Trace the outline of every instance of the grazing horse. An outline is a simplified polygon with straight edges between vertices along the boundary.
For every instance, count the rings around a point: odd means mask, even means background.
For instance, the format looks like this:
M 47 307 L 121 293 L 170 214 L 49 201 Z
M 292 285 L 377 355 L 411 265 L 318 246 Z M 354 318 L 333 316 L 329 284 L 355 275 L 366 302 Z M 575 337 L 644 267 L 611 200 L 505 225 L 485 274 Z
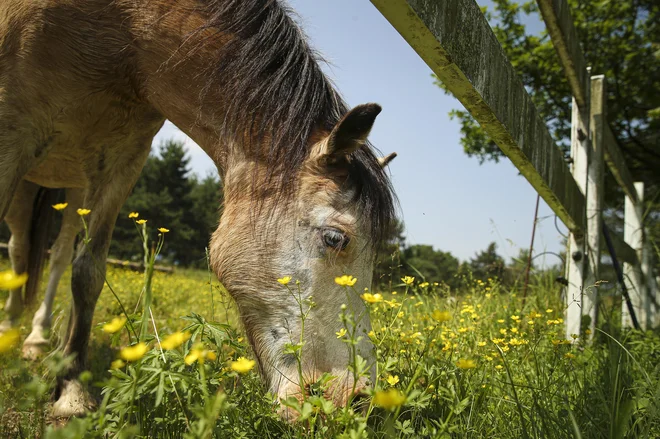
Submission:
M 342 405 L 369 383 L 345 371 L 350 357 L 349 347 L 333 334 L 343 326 L 338 317 L 342 303 L 361 315 L 366 307 L 357 294 L 334 283 L 335 275 L 356 275 L 355 292 L 370 286 L 375 249 L 395 214 L 395 201 L 390 182 L 366 139 L 381 107 L 367 103 L 349 110 L 321 69 L 315 55 L 287 10 L 276 0 L 2 0 L 0 6 L 0 220 L 4 217 L 17 190 L 26 182 L 49 188 L 79 188 L 84 192 L 82 206 L 92 211 L 88 218 L 89 244 L 80 247 L 73 262 L 71 287 L 73 303 L 63 354 L 75 356 L 70 369 L 59 378 L 53 416 L 82 414 L 92 403 L 77 377 L 84 370 L 94 308 L 103 285 L 106 257 L 115 221 L 148 156 L 153 137 L 167 118 L 197 142 L 216 164 L 223 182 L 225 207 L 210 243 L 211 267 L 234 298 L 260 370 L 270 390 L 281 397 L 302 395 L 307 384 L 327 372 L 335 376 L 332 399 Z M 286 275 L 298 281 L 303 300 L 313 296 L 315 303 L 305 321 L 302 363 L 305 382 L 299 382 L 296 360 L 284 351 L 285 345 L 302 336 L 297 299 L 275 280 Z M 367 316 L 359 320 L 358 353 L 373 365 L 374 353 L 366 333 L 371 327 Z
M 25 298 L 22 297 L 22 287 L 12 290 L 5 305 L 7 317 L 0 325 L 0 333 L 15 325 L 22 313 L 24 306 L 34 301 L 37 291 L 43 259 L 48 242 L 48 223 L 53 210 L 52 203 L 57 192 L 50 189 L 45 190 L 37 185 L 26 180 L 22 180 L 16 190 L 5 219 L 12 233 L 9 243 L 9 254 L 14 272 L 21 273 L 25 272 L 29 274 L 28 283 L 25 288 Z M 65 199 L 69 209 L 64 210 L 59 233 L 51 249 L 49 277 L 44 298 L 32 321 L 32 331 L 24 342 L 22 352 L 24 358 L 36 360 L 50 344 L 44 333 L 50 329 L 53 303 L 61 277 L 71 261 L 75 239 L 82 226 L 76 210 L 81 207 L 83 192 L 79 189 L 68 189 Z

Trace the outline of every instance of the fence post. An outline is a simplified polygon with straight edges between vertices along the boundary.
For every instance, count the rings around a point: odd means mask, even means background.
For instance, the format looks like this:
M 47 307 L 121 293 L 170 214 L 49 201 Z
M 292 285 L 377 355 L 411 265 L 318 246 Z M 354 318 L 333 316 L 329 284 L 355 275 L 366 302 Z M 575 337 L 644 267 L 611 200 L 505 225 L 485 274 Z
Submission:
M 634 184 L 638 199 L 636 204 L 629 196 L 625 196 L 624 217 L 624 241 L 637 252 L 639 263 L 643 265 L 643 244 L 644 242 L 643 237 L 644 233 L 643 228 L 643 206 L 644 182 L 636 182 Z M 628 263 L 624 263 L 624 276 L 629 293 L 632 305 L 641 328 L 645 330 L 647 327 L 648 316 L 646 310 L 646 303 L 648 299 L 641 266 L 636 266 Z M 632 327 L 632 322 L 625 303 L 622 306 L 622 327 Z
M 587 230 L 583 234 L 569 233 L 567 252 L 566 271 L 566 278 L 568 282 L 565 298 L 565 337 L 571 341 L 571 334 L 580 334 L 583 300 L 583 288 L 585 284 L 587 272 L 586 255 L 586 238 Z M 571 133 L 571 143 L 572 175 L 580 191 L 587 196 L 588 155 L 589 141 L 588 118 L 583 116 L 587 116 L 589 112 L 579 108 L 574 96 L 572 102 Z M 588 223 L 584 221 L 586 230 Z M 586 209 L 582 214 L 586 215 Z
M 600 279 L 600 247 L 602 224 L 602 213 L 604 178 L 604 162 L 606 111 L 606 84 L 604 75 L 591 76 L 590 86 L 589 127 L 591 136 L 590 141 L 591 147 L 588 151 L 587 188 L 586 195 L 587 233 L 586 248 L 587 252 L 585 284 L 583 285 L 582 306 L 582 314 L 590 317 L 588 328 L 594 333 L 598 315 L 598 288 L 595 283 Z

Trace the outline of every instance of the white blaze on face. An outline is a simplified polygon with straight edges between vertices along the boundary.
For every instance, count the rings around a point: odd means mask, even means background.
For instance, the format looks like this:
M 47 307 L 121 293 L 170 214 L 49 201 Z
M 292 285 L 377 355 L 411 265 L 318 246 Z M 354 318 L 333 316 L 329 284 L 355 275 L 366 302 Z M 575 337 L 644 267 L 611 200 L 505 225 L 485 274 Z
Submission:
M 270 359 L 263 358 L 266 362 L 271 361 L 272 369 L 269 374 L 271 390 L 282 397 L 300 394 L 300 382 L 297 358 L 293 354 L 285 354 L 286 344 L 299 344 L 302 336 L 303 341 L 302 356 L 303 387 L 316 381 L 325 372 L 336 377 L 330 386 L 329 395 L 339 403 L 345 403 L 354 387 L 353 378 L 348 372 L 348 367 L 354 360 L 349 344 L 337 338 L 336 333 L 345 327 L 340 316 L 344 311 L 357 328 L 356 337 L 362 337 L 357 347 L 357 354 L 373 364 L 372 346 L 367 335 L 370 330 L 368 311 L 359 294 L 370 286 L 373 267 L 373 255 L 354 209 L 344 209 L 340 211 L 320 201 L 329 199 L 326 194 L 317 194 L 314 204 L 307 200 L 298 204 L 296 216 L 288 232 L 283 234 L 288 239 L 278 240 L 277 258 L 273 261 L 282 274 L 293 277 L 287 298 L 279 295 L 281 302 L 277 305 L 287 312 L 277 312 L 279 318 L 269 330 L 273 349 L 268 349 Z M 335 278 L 346 273 L 358 279 L 357 285 L 348 288 L 335 284 Z M 342 235 L 349 240 L 347 246 L 343 243 L 337 248 L 333 248 L 334 240 Z M 366 385 L 364 379 L 356 384 L 357 391 Z M 347 201 L 352 199 L 352 193 L 347 193 L 343 195 Z M 350 203 L 338 203 L 334 203 L 350 207 Z M 301 313 L 305 315 L 304 328 Z

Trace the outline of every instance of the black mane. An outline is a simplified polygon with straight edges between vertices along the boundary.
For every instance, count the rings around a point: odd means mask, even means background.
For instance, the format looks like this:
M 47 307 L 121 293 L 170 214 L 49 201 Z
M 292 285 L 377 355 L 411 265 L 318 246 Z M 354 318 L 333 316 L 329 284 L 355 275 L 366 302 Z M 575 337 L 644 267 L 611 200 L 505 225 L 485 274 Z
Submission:
M 283 192 L 290 190 L 298 172 L 309 153 L 309 137 L 318 129 L 330 131 L 349 109 L 319 65 L 321 59 L 309 46 L 302 31 L 292 18 L 291 11 L 276 0 L 203 0 L 209 21 L 199 30 L 233 36 L 222 48 L 209 74 L 207 89 L 220 87 L 224 90 L 231 90 L 231 101 L 226 103 L 226 116 L 219 129 L 220 136 L 240 141 L 246 148 L 255 145 L 250 153 L 270 164 L 270 172 L 278 177 Z M 390 181 L 382 170 L 369 144 L 352 154 L 348 166 L 349 179 L 356 189 L 355 202 L 359 204 L 361 214 L 369 221 L 371 237 L 375 244 L 384 237 L 395 215 L 395 198 Z

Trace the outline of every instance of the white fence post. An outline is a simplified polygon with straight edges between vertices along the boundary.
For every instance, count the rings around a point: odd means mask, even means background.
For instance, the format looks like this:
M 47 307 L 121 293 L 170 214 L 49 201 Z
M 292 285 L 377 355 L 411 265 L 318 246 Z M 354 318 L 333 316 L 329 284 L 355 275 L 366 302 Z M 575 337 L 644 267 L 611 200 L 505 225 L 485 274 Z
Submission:
M 637 252 L 640 263 L 643 263 L 643 237 L 644 233 L 643 228 L 643 207 L 644 183 L 640 182 L 633 183 L 637 194 L 638 202 L 634 203 L 629 196 L 626 196 L 624 210 L 624 241 Z M 624 263 L 624 278 L 635 314 L 640 326 L 643 330 L 647 328 L 647 324 L 648 318 L 646 310 L 646 303 L 648 299 L 641 266 L 636 266 L 629 263 Z M 624 300 L 622 307 L 622 327 L 632 327 L 632 321 Z
M 586 251 L 586 233 L 578 235 L 571 232 L 568 239 L 566 270 L 566 278 L 568 282 L 565 299 L 565 320 L 566 338 L 570 340 L 572 334 L 580 334 L 583 302 L 583 291 L 587 276 Z M 571 138 L 572 175 L 582 193 L 587 196 L 587 183 L 589 147 L 588 122 L 582 115 L 589 112 L 581 113 L 574 96 L 572 102 Z
M 588 270 L 583 288 L 582 303 L 582 314 L 590 317 L 588 328 L 594 333 L 598 315 L 598 287 L 594 285 L 599 280 L 600 268 L 600 248 L 602 224 L 602 213 L 604 178 L 604 161 L 606 113 L 606 84 L 604 75 L 591 76 L 590 88 L 589 123 L 591 147 L 589 151 L 587 177 L 586 205 L 587 225 L 587 257 L 585 270 Z

